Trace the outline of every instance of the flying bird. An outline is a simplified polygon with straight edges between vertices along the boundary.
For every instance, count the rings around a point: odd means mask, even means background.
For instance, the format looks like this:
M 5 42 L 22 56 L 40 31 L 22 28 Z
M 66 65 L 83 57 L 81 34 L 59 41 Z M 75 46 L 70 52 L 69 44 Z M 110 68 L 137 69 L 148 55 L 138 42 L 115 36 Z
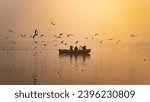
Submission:
M 41 37 L 45 36 L 43 35 L 42 33 Z
M 74 38 L 74 34 L 68 34 L 67 37 L 73 36 Z
M 133 38 L 137 36 L 138 35 L 132 34 L 131 33 L 130 37 Z
M 34 50 L 38 48 L 36 47 L 34 47 Z
M 64 40 L 60 42 L 61 43 L 65 42 L 64 41 Z
M 78 39 L 75 43 L 76 45 L 78 43 Z
M 59 36 L 63 36 L 63 33 L 60 33 Z
M 20 34 L 22 38 L 25 38 L 27 36 L 25 34 L 23 35 Z
M 36 44 L 38 44 L 38 42 L 36 41 L 33 42 Z
M 57 25 L 55 23 L 51 22 L 51 25 L 54 25 L 52 26 Z
M 36 28 L 34 32 L 33 38 L 35 38 L 35 36 L 38 36 L 38 30 Z
M 8 30 L 8 32 L 14 33 L 13 30 Z
M 122 41 L 120 40 L 119 40 L 115 43 L 117 44 Z
M 63 36 L 63 34 L 61 33 L 58 35 L 54 35 L 54 37 L 58 38 L 62 38 Z
M 54 37 L 58 38 L 62 38 L 60 36 L 54 35 Z
M 100 34 L 97 33 L 93 36 L 96 36 Z
M 103 40 L 101 40 L 100 42 L 102 45 L 103 41 Z

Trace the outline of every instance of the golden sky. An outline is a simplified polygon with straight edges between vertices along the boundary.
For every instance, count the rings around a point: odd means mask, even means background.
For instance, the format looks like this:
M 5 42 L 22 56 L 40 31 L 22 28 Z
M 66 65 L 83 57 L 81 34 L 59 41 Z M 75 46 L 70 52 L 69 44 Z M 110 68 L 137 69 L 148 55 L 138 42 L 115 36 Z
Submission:
M 39 29 L 41 33 L 46 34 L 52 36 L 61 32 L 66 33 L 66 34 L 71 33 L 76 34 L 79 38 L 84 35 L 85 36 L 91 36 L 97 33 L 102 34 L 97 38 L 102 39 L 114 38 L 122 40 L 126 42 L 130 41 L 129 34 L 137 34 L 138 36 L 135 41 L 137 42 L 142 41 L 150 41 L 150 29 L 149 31 L 150 23 L 150 0 L 0 0 L 0 34 L 3 35 L 8 34 L 7 29 L 13 29 L 17 34 L 21 34 L 25 33 L 28 34 L 32 34 L 35 28 Z M 55 28 L 50 25 L 50 22 L 55 22 L 56 24 Z

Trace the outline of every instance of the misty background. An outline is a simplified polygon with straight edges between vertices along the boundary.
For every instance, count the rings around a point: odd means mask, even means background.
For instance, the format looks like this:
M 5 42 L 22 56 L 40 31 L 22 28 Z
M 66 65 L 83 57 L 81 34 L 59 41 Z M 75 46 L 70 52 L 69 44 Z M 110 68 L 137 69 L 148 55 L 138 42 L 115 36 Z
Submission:
M 49 42 L 55 39 L 54 35 L 57 35 L 61 33 L 65 35 L 69 34 L 73 34 L 77 37 L 70 39 L 64 38 L 66 42 L 73 45 L 76 40 L 79 40 L 81 45 L 84 44 L 91 45 L 96 47 L 98 42 L 101 40 L 106 40 L 105 44 L 110 42 L 106 39 L 114 38 L 117 42 L 118 39 L 125 43 L 142 42 L 149 42 L 150 37 L 149 33 L 150 33 L 149 29 L 150 23 L 150 0 L 125 0 L 127 1 L 121 0 L 41 0 L 0 0 L 0 46 L 10 46 L 14 40 L 16 43 L 16 47 L 28 46 L 33 44 L 33 41 L 28 37 L 35 34 L 33 30 L 38 29 L 39 33 L 45 35 L 42 39 L 47 43 L 49 48 L 53 47 L 56 44 Z M 88 40 L 90 41 L 85 40 L 85 36 L 90 38 L 96 33 L 101 34 L 93 40 Z M 130 34 L 134 34 L 138 35 L 135 40 L 130 39 Z M 27 36 L 24 40 L 19 36 L 22 34 L 26 34 Z M 12 29 L 15 32 L 12 34 L 7 30 Z M 11 39 L 6 40 L 4 36 L 9 36 Z M 53 21 L 56 25 L 54 26 L 50 25 Z M 37 41 L 41 41 L 41 38 L 36 38 Z

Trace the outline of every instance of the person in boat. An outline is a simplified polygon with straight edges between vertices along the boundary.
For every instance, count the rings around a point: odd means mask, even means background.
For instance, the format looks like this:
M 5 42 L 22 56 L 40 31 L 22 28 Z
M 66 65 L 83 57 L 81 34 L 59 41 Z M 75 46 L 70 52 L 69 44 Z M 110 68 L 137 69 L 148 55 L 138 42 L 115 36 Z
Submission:
M 84 51 L 85 49 L 86 51 L 86 46 L 85 45 L 82 47 Z
M 74 50 L 78 50 L 78 48 L 79 47 L 75 46 Z
M 73 46 L 70 46 L 70 50 L 73 50 Z

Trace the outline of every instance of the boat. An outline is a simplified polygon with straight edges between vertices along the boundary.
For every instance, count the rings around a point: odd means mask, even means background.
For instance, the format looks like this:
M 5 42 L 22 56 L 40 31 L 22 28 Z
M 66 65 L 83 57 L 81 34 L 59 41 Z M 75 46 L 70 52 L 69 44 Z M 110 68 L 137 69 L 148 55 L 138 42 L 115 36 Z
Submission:
M 79 50 L 75 50 L 63 49 L 59 49 L 59 54 L 87 54 L 91 52 L 91 49 Z

